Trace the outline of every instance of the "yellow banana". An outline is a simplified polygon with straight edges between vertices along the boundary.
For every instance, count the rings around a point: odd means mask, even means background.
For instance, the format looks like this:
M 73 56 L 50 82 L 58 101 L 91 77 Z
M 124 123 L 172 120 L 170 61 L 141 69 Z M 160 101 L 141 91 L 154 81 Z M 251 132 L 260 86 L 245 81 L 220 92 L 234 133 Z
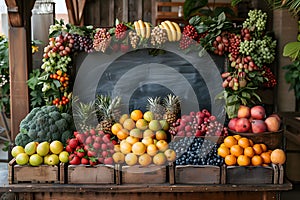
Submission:
M 137 35 L 141 35 L 139 24 L 136 20 L 134 23 L 134 25 Z
M 165 30 L 166 30 L 168 38 L 169 41 L 173 41 L 173 37 L 171 31 L 168 26 L 165 22 L 161 22 L 162 25 Z
M 173 25 L 172 22 L 171 22 L 168 20 L 165 21 L 165 22 L 169 27 L 170 31 L 171 29 L 172 39 L 173 37 L 172 41 L 177 41 L 177 35 L 176 30 Z
M 144 22 L 142 20 L 138 20 L 138 22 L 140 29 L 141 37 L 144 38 L 146 37 L 146 31 Z
M 144 22 L 144 23 L 146 26 L 146 38 L 148 39 L 150 36 L 151 32 L 151 28 L 149 23 L 148 22 Z
M 177 40 L 175 41 L 179 41 L 181 38 L 181 30 L 179 26 L 176 22 L 172 22 L 172 23 L 174 26 L 176 30 L 177 34 Z

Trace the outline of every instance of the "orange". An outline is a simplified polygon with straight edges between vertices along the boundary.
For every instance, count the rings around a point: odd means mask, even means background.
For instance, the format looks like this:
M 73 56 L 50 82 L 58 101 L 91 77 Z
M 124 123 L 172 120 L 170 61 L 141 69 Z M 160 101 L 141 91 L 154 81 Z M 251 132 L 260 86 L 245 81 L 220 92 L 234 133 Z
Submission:
M 265 164 L 267 164 L 271 163 L 270 153 L 266 152 L 264 152 L 260 155 L 263 160 L 264 165 Z
M 244 150 L 244 155 L 249 156 L 247 157 L 252 158 L 255 154 L 255 153 L 252 147 L 248 146 L 250 147 L 246 147 Z
M 144 138 L 140 141 L 146 145 L 144 146 L 149 146 L 149 145 L 154 143 L 153 139 L 151 137 L 148 137 Z
M 125 160 L 126 164 L 130 166 L 135 165 L 138 161 L 138 157 L 133 153 L 129 153 L 125 156 Z
M 255 144 L 254 143 L 253 140 L 249 139 L 249 143 L 251 147 Z
M 233 145 L 230 149 L 230 153 L 235 156 L 238 157 L 238 156 L 243 154 L 243 148 L 241 146 L 237 145 Z
M 143 134 L 143 138 L 150 137 L 154 139 L 155 138 L 155 134 L 152 130 L 148 129 L 144 131 Z
M 251 160 L 251 164 L 254 166 L 261 166 L 263 164 L 263 160 L 261 156 L 257 155 L 256 155 L 252 157 Z
M 137 155 L 141 155 L 145 153 L 146 151 L 146 145 L 145 145 L 141 142 L 137 142 L 133 144 L 132 147 L 132 152 Z
M 267 150 L 268 150 L 266 145 L 262 143 L 260 144 L 262 148 L 262 152 L 267 152 Z
M 131 152 L 132 148 L 131 144 L 127 142 L 125 140 L 121 142 L 120 145 L 120 150 L 123 154 L 127 154 Z
M 254 151 L 256 155 L 260 155 L 263 151 L 261 145 L 259 144 L 254 144 L 253 147 Z
M 231 148 L 232 146 L 237 144 L 237 140 L 232 136 L 228 136 L 224 139 L 224 143 L 226 147 Z
M 145 154 L 140 155 L 138 159 L 139 164 L 142 166 L 146 166 L 150 165 L 152 161 L 152 157 L 149 155 L 145 153 Z
M 163 152 L 169 148 L 169 147 L 168 143 L 164 140 L 160 140 L 156 142 L 156 147 L 157 147 L 159 151 Z
M 238 139 L 238 145 L 242 147 L 243 148 L 249 147 L 250 145 L 250 143 L 248 139 L 244 137 L 240 137 L 242 138 Z
M 281 149 L 276 149 L 272 151 L 271 156 L 271 162 L 275 164 L 284 164 L 286 160 L 286 156 L 284 151 Z
M 125 155 L 123 153 L 119 152 L 115 152 L 112 156 L 113 159 L 115 163 L 119 163 L 118 164 L 126 162 L 125 161 Z
M 168 162 L 174 162 L 176 159 L 176 152 L 172 149 L 167 149 L 164 153 Z
M 119 130 L 117 133 L 117 137 L 121 140 L 126 139 L 128 137 L 129 133 L 129 131 L 128 130 L 123 128 L 124 129 Z
M 239 140 L 241 137 L 241 135 L 234 135 L 233 137 L 237 140 Z
M 167 135 L 165 131 L 163 130 L 158 130 L 160 131 L 156 131 L 155 134 L 155 138 L 158 140 L 167 140 Z
M 123 127 L 128 130 L 133 130 L 131 129 L 135 128 L 135 121 L 134 123 L 133 119 L 129 118 L 127 120 L 126 118 L 123 124 Z
M 237 160 L 235 156 L 233 155 L 227 155 L 224 160 L 226 165 L 231 166 L 235 165 Z
M 117 135 L 118 131 L 120 131 L 123 127 L 120 123 L 117 123 L 113 124 L 113 126 L 111 128 L 112 133 L 115 135 Z
M 135 120 L 133 121 L 138 121 L 138 120 L 143 118 L 143 114 L 141 110 L 133 110 L 130 115 L 131 119 Z
M 120 117 L 119 122 L 121 124 L 123 124 L 125 120 L 129 118 L 129 115 L 128 114 L 124 114 Z
M 136 127 L 141 130 L 146 130 L 148 127 L 148 122 L 144 119 L 138 119 L 136 122 Z
M 227 148 L 223 142 L 220 146 L 221 147 L 226 147 Z
M 230 150 L 225 146 L 220 146 L 218 149 L 218 155 L 224 158 L 228 155 L 230 154 Z
M 159 153 L 154 156 L 153 157 L 153 163 L 156 165 L 164 165 L 167 160 L 167 159 L 164 153 Z
M 239 166 L 246 166 L 250 165 L 250 158 L 249 157 L 244 155 L 240 155 L 239 157 L 238 155 L 237 162 Z
M 158 150 L 158 149 L 155 144 L 151 144 L 147 146 L 147 153 L 151 156 L 153 156 L 157 154 Z
M 139 142 L 139 138 L 133 137 L 135 136 L 128 136 L 125 140 L 132 145 L 137 142 Z

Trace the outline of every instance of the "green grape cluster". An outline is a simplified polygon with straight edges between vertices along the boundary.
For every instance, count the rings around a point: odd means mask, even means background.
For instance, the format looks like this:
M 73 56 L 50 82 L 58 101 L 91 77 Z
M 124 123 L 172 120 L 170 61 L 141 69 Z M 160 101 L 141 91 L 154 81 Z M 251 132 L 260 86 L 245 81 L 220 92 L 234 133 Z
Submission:
M 243 26 L 243 28 L 248 28 L 249 30 L 261 32 L 265 30 L 267 18 L 267 14 L 262 12 L 261 10 L 256 10 L 250 10 L 248 13 L 248 18 L 244 21 Z
M 276 40 L 272 40 L 272 38 L 271 37 L 266 35 L 261 39 L 254 39 L 250 41 L 244 41 L 240 43 L 240 48 L 239 52 L 244 55 L 251 56 L 254 62 L 258 67 L 262 67 L 266 63 L 271 63 L 274 61 L 275 55 L 276 44 Z

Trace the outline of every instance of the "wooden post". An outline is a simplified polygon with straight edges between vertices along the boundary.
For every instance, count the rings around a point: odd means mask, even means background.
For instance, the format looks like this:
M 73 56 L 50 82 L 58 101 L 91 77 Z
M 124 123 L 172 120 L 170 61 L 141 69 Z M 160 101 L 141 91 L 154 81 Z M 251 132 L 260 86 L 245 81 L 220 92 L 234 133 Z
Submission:
M 34 5 L 35 0 L 29 0 L 25 2 L 22 0 L 5 0 L 7 6 L 9 23 L 9 31 L 8 35 L 9 39 L 9 55 L 10 77 L 10 83 L 11 125 L 11 139 L 14 140 L 19 131 L 19 125 L 21 120 L 25 118 L 29 111 L 29 98 L 28 87 L 26 82 L 32 69 L 31 37 L 31 11 Z
M 83 21 L 83 12 L 86 2 L 86 0 L 65 0 L 66 5 L 69 18 L 69 20 L 71 24 L 79 26 L 84 24 Z

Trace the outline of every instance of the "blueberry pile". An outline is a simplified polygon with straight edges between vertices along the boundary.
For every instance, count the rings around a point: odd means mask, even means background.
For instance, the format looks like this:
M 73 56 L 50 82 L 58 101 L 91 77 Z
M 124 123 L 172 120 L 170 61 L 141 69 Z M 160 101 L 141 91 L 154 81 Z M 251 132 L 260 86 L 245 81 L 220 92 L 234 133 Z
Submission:
M 176 162 L 175 160 L 176 165 L 209 165 L 220 166 L 224 163 L 224 159 L 217 154 L 217 150 L 218 148 L 217 144 L 209 140 L 199 137 L 186 137 L 182 138 L 177 141 L 170 143 L 170 148 L 175 150 L 177 157 Z

